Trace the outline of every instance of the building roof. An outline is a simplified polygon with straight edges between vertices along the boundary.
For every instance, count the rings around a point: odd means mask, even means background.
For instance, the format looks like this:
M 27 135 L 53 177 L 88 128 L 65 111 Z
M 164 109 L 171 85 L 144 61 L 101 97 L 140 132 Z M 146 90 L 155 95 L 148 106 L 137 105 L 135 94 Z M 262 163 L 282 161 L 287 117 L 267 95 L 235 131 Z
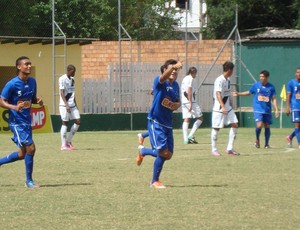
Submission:
M 270 28 L 266 28 L 265 31 L 255 35 L 246 37 L 246 40 L 251 41 L 259 41 L 264 40 L 262 41 L 269 40 L 280 40 L 278 41 L 287 40 L 300 40 L 300 30 L 290 29 L 286 29 Z
M 48 44 L 52 44 L 52 37 L 26 37 L 8 36 L 0 36 L 0 43 L 3 44 L 12 43 L 19 44 L 28 43 L 29 45 L 38 44 L 40 43 L 44 45 Z M 81 38 L 66 38 L 66 44 L 69 45 L 77 44 L 82 45 L 89 44 L 93 42 L 91 41 L 96 41 L 100 39 Z M 64 39 L 62 38 L 56 38 L 55 41 L 56 45 L 63 44 L 64 44 Z

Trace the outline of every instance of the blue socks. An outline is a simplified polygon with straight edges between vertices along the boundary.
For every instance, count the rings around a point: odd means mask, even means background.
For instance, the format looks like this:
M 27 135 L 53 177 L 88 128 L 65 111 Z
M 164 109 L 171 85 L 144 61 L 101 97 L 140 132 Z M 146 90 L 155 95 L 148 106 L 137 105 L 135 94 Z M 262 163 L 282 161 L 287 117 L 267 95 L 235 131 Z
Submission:
M 159 181 L 159 177 L 163 167 L 164 161 L 165 163 L 165 158 L 162 157 L 158 155 L 155 160 L 154 162 L 153 177 L 151 184 L 152 183 L 153 183 L 157 181 Z
M 295 128 L 293 133 L 294 133 L 298 142 L 299 144 L 300 142 L 300 132 L 299 128 Z
M 157 150 L 150 148 L 143 148 L 142 147 L 141 152 L 143 156 L 149 155 L 155 157 L 157 157 Z
M 269 140 L 271 135 L 270 128 L 265 128 L 265 145 L 269 145 Z
M 260 134 L 261 132 L 261 128 L 256 128 L 255 132 L 256 134 L 256 140 L 259 140 Z
M 0 159 L 0 165 L 11 163 L 15 161 L 19 160 L 18 153 L 19 152 L 14 152 Z
M 140 135 L 144 138 L 148 137 L 149 136 L 149 132 L 147 131 L 143 133 Z
M 26 182 L 32 181 L 33 165 L 33 158 L 34 156 L 27 153 L 25 156 L 24 160 L 25 162 L 26 179 Z

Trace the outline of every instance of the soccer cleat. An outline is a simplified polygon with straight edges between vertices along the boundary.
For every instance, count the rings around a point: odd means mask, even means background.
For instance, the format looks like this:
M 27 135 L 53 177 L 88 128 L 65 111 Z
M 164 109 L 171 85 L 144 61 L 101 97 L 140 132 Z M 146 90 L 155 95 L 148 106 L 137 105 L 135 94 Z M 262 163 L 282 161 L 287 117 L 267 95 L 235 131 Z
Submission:
M 138 141 L 139 145 L 143 145 L 144 142 L 144 138 L 141 133 L 138 133 Z
M 139 167 L 141 165 L 144 157 L 141 152 L 141 149 L 145 147 L 143 145 L 139 145 L 138 148 L 138 156 L 136 158 L 136 163 Z
M 265 145 L 264 148 L 267 149 L 271 148 L 270 145 Z
M 75 150 L 76 149 L 72 144 L 71 142 L 67 142 L 66 144 L 67 148 L 68 146 L 70 150 Z
M 188 143 L 191 144 L 198 144 L 198 143 L 195 139 L 194 137 L 188 137 Z
M 34 181 L 30 181 L 25 183 L 25 187 L 29 188 L 30 189 L 40 188 L 40 186 L 36 183 Z
M 157 189 L 164 189 L 167 187 L 165 186 L 159 181 L 154 181 L 156 182 L 152 183 L 150 187 L 153 187 Z
M 234 155 L 238 156 L 241 154 L 236 151 L 232 149 L 233 150 L 227 150 L 226 152 L 230 155 Z
M 218 150 L 214 150 L 213 152 L 212 150 L 212 155 L 215 156 L 220 156 L 221 155 Z
M 292 139 L 291 141 L 290 136 L 286 136 L 287 144 L 288 142 L 288 147 L 291 148 L 292 146 Z
M 66 146 L 61 146 L 61 151 L 68 151 L 72 150 L 70 147 Z
M 256 140 L 255 145 L 256 148 L 260 148 L 260 144 L 259 140 Z

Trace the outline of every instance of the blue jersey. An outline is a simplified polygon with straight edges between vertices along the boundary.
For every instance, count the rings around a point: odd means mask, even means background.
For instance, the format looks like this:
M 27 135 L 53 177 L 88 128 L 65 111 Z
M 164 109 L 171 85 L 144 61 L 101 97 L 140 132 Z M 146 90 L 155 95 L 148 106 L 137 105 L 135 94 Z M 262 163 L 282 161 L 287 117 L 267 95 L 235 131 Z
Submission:
M 287 93 L 291 93 L 290 100 L 291 111 L 300 111 L 300 82 L 296 81 L 298 80 L 292 79 L 294 80 L 290 80 L 287 85 Z
M 31 120 L 30 111 L 32 99 L 36 98 L 36 82 L 34 78 L 30 77 L 28 79 L 26 82 L 22 81 L 19 77 L 19 76 L 14 77 L 14 78 L 7 82 L 5 86 L 2 91 L 1 96 L 4 100 L 6 100 L 11 104 L 16 105 L 20 102 L 24 102 L 24 106 L 22 110 L 19 112 L 12 110 L 9 111 L 9 121 L 10 125 L 21 125 L 19 124 L 31 125 Z
M 262 85 L 262 83 L 261 82 L 257 82 L 253 84 L 249 91 L 250 93 L 254 95 L 253 98 L 253 112 L 256 113 L 260 113 L 271 114 L 272 112 L 272 100 L 273 96 L 276 96 L 276 92 L 275 88 L 272 84 L 268 83 L 266 85 Z
M 156 77 L 154 81 L 153 88 L 154 97 L 150 111 L 148 115 L 148 119 L 152 120 L 168 128 L 172 128 L 172 115 L 173 111 L 171 107 L 174 102 L 178 102 L 180 101 L 180 97 L 179 86 L 177 82 L 175 80 L 171 85 L 168 80 L 161 84 L 159 81 L 160 77 Z

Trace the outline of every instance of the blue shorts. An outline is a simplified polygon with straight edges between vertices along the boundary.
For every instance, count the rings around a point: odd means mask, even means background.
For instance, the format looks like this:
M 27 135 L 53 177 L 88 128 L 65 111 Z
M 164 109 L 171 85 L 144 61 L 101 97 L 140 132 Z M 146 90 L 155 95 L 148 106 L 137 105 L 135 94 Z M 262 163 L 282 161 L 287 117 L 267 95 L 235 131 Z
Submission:
M 292 112 L 291 115 L 292 113 L 291 119 L 292 117 L 292 122 L 295 123 L 300 123 L 300 111 L 292 111 Z
M 152 148 L 155 149 L 161 150 L 168 149 L 169 152 L 173 153 L 174 148 L 174 144 L 173 131 L 171 128 L 167 128 L 157 123 L 152 120 L 148 120 L 148 125 L 149 137 Z
M 263 122 L 265 124 L 271 125 L 272 123 L 272 114 L 256 113 L 254 113 L 254 119 L 256 123 L 259 122 Z
M 18 147 L 27 146 L 31 145 L 33 143 L 32 134 L 32 129 L 31 125 L 11 125 L 10 128 L 13 133 L 13 137 L 11 139 L 15 142 Z

